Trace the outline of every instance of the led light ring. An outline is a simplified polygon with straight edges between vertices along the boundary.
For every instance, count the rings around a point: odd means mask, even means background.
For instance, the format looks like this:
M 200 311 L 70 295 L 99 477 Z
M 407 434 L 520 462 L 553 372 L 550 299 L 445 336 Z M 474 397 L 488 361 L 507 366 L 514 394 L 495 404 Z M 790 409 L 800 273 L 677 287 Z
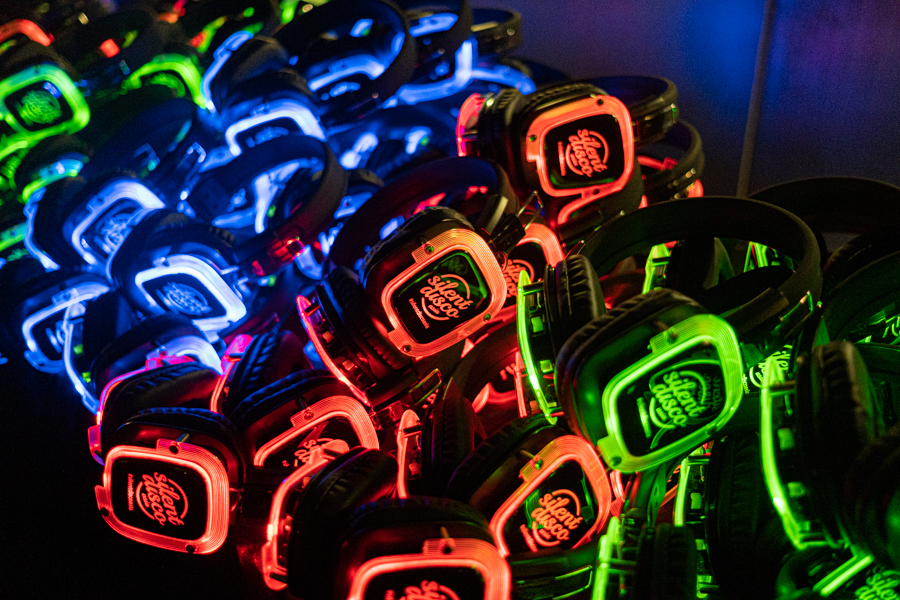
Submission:
M 503 536 L 503 530 L 507 522 L 530 494 L 542 484 L 559 466 L 568 461 L 576 461 L 586 474 L 599 506 L 603 509 L 598 514 L 594 523 L 573 548 L 580 546 L 588 540 L 605 525 L 612 499 L 611 487 L 604 467 L 589 443 L 574 435 L 566 435 L 553 440 L 534 456 L 520 471 L 520 478 L 524 481 L 503 503 L 491 517 L 490 528 L 501 556 L 508 557 L 510 553 Z
M 220 365 L 221 375 L 211 398 L 210 411 L 217 413 L 222 414 L 222 406 L 228 392 L 228 388 L 234 375 L 236 365 L 241 359 L 254 338 L 246 334 L 239 334 L 234 337 L 228 345 L 222 356 Z
M 279 547 L 286 543 L 279 538 L 284 535 L 283 512 L 288 495 L 299 491 L 297 486 L 303 484 L 304 479 L 311 477 L 335 457 L 317 448 L 312 449 L 310 460 L 306 464 L 295 470 L 279 484 L 272 497 L 269 519 L 266 529 L 267 540 L 261 550 L 261 569 L 266 586 L 273 590 L 278 591 L 286 587 L 287 568 L 281 565 L 278 559 Z
M 581 193 L 581 199 L 570 201 L 560 209 L 557 219 L 561 223 L 566 222 L 571 214 L 580 208 L 598 199 L 623 189 L 631 176 L 633 165 L 633 134 L 627 109 L 620 101 L 610 96 L 587 98 L 542 112 L 530 124 L 526 133 L 524 153 L 526 162 L 534 162 L 542 191 L 552 197 L 563 197 Z M 569 189 L 556 189 L 548 178 L 543 151 L 545 147 L 545 137 L 552 128 L 598 114 L 612 114 L 619 123 L 625 156 L 623 173 L 613 182 L 600 185 Z
M 266 123 L 274 122 L 282 119 L 286 119 L 294 122 L 300 134 L 307 135 L 325 141 L 325 134 L 315 115 L 308 106 L 294 99 L 287 98 L 274 100 L 258 105 L 252 109 L 250 115 L 228 125 L 224 134 L 226 142 L 232 154 L 236 156 L 242 153 L 243 149 L 237 140 L 237 136 L 243 132 Z
M 175 275 L 187 275 L 202 283 L 204 288 L 216 299 L 225 310 L 225 314 L 212 318 L 193 318 L 193 322 L 201 331 L 214 333 L 242 319 L 247 313 L 247 309 L 242 300 L 223 280 L 219 269 L 192 255 L 178 254 L 164 257 L 158 265 L 139 271 L 135 276 L 134 281 L 150 310 L 157 314 L 161 314 L 166 311 L 145 288 L 145 284 L 159 278 Z
M 53 361 L 48 359 L 41 350 L 34 337 L 34 327 L 39 323 L 56 314 L 64 315 L 66 310 L 69 306 L 96 298 L 110 290 L 109 285 L 97 282 L 87 282 L 83 281 L 53 295 L 50 304 L 31 313 L 21 322 L 21 333 L 27 347 L 25 357 L 34 368 L 47 373 L 57 373 L 65 369 L 64 360 Z
M 528 67 L 518 59 L 505 58 L 498 62 L 478 60 L 472 70 L 472 78 L 473 82 L 469 87 L 479 88 L 475 87 L 480 83 L 482 88 L 486 88 L 483 93 L 488 93 L 496 89 L 497 85 L 514 88 L 521 93 L 526 95 L 536 91 L 537 87 Z
M 113 279 L 109 270 L 109 264 L 119 247 L 118 245 L 108 256 L 96 255 L 83 239 L 86 230 L 94 224 L 110 207 L 123 200 L 132 200 L 142 207 L 133 212 L 128 220 L 127 226 L 129 231 L 152 211 L 165 208 L 166 204 L 140 181 L 132 178 L 116 178 L 105 183 L 100 191 L 80 203 L 63 226 L 64 231 L 69 229 L 68 242 L 87 264 L 105 266 L 107 279 Z
M 157 19 L 157 14 L 150 9 L 131 7 L 91 20 L 88 24 L 66 29 L 54 40 L 60 54 L 79 67 L 83 77 L 84 86 L 95 92 L 116 89 L 124 82 L 128 75 L 141 67 L 163 52 L 166 45 L 176 39 L 177 25 Z M 138 32 L 130 44 L 123 48 L 115 47 L 116 54 L 85 66 L 84 62 L 92 57 L 105 41 L 126 38 L 130 32 Z
M 156 83 L 153 77 L 162 74 L 168 74 L 178 79 L 184 89 L 184 95 L 192 100 L 200 107 L 206 108 L 206 99 L 203 94 L 201 76 L 197 66 L 190 56 L 173 53 L 164 53 L 156 56 L 150 61 L 131 73 L 122 84 L 123 90 L 133 90 L 142 87 L 142 79 L 146 78 L 152 83 Z M 163 78 L 156 81 L 164 82 Z
M 403 412 L 396 435 L 398 469 L 397 486 L 397 497 L 402 499 L 409 497 L 408 481 L 410 474 L 410 466 L 413 455 L 419 454 L 418 465 L 421 470 L 421 458 L 419 449 L 422 433 L 421 420 L 415 411 L 408 409 Z
M 446 98 L 464 89 L 472 79 L 474 65 L 477 58 L 475 54 L 475 41 L 470 39 L 463 42 L 454 55 L 454 66 L 452 70 L 452 76 L 441 80 L 422 83 L 408 83 L 401 86 L 394 96 L 398 101 L 407 104 L 414 104 L 424 101 Z
M 627 106 L 633 125 L 635 147 L 641 146 L 659 141 L 678 120 L 677 95 L 677 86 L 671 81 L 664 78 L 648 76 L 607 76 L 582 81 L 594 85 L 622 101 Z
M 698 233 L 723 238 L 757 241 L 784 253 L 795 261 L 795 272 L 777 288 L 768 288 L 751 300 L 729 310 L 724 318 L 735 330 L 740 340 L 746 364 L 754 364 L 783 346 L 787 339 L 808 316 L 811 304 L 819 298 L 821 287 L 821 276 L 819 248 L 813 233 L 804 222 L 788 211 L 759 201 L 730 197 L 708 196 L 668 201 L 633 212 L 608 222 L 589 237 L 579 252 L 587 257 L 601 276 L 609 272 L 622 260 L 655 245 L 689 237 Z
M 644 179 L 644 191 L 648 205 L 682 197 L 689 194 L 688 189 L 699 180 L 705 166 L 705 162 L 700 135 L 694 127 L 682 119 L 668 130 L 664 138 L 655 145 L 636 149 L 639 163 L 644 167 L 646 158 L 658 158 L 661 153 L 664 157 L 670 148 L 676 148 L 683 151 L 672 165 L 667 155 L 661 166 L 655 167 L 647 161 L 647 165 L 657 169 L 655 173 L 645 174 Z M 654 148 L 658 145 L 659 149 Z
M 401 569 L 445 568 L 474 569 L 485 582 L 484 600 L 503 600 L 510 597 L 510 574 L 508 565 L 490 543 L 475 539 L 440 538 L 424 541 L 421 554 L 407 554 L 381 557 L 366 561 L 355 572 L 348 596 L 348 600 L 363 600 L 368 583 L 378 575 L 396 572 Z M 453 551 L 446 552 L 449 546 Z
M 366 254 L 366 246 L 373 247 L 379 242 L 379 230 L 391 218 L 400 216 L 406 219 L 428 206 L 432 200 L 438 205 L 449 206 L 465 215 L 479 214 L 473 224 L 476 228 L 483 228 L 489 233 L 502 216 L 518 209 L 518 200 L 503 169 L 496 163 L 472 157 L 453 157 L 430 162 L 408 171 L 377 192 L 347 220 L 333 243 L 329 264 L 354 268 L 355 262 Z
M 262 0 L 223 1 L 219 0 L 208 0 L 199 2 L 187 2 L 183 4 L 181 16 L 177 20 L 187 39 L 208 57 L 227 44 L 232 35 L 243 34 L 251 37 L 255 32 L 264 35 L 271 35 L 273 29 L 280 24 L 278 12 L 272 3 Z M 221 41 L 227 30 L 236 27 L 242 27 L 239 31 L 231 34 L 225 41 Z M 202 34 L 204 39 L 198 39 Z
M 488 400 L 488 394 L 481 398 L 481 394 L 487 394 L 491 388 L 491 382 L 500 372 L 514 363 L 518 350 L 516 326 L 514 320 L 515 314 L 511 310 L 504 321 L 499 314 L 497 319 L 502 325 L 493 329 L 474 344 L 473 348 L 462 358 L 454 370 L 452 376 L 457 385 L 462 396 L 471 401 L 476 412 L 480 411 Z M 482 400 L 480 407 L 477 401 Z
M 51 38 L 36 24 L 32 21 L 25 19 L 14 19 L 0 26 L 0 43 L 5 42 L 14 36 L 19 35 L 23 35 L 35 42 L 39 43 L 44 46 L 50 46 L 51 42 Z
M 505 54 L 521 45 L 523 39 L 522 32 L 522 18 L 520 13 L 512 9 L 482 8 L 478 7 L 473 9 L 473 24 L 471 30 L 475 35 L 477 42 L 477 52 L 481 56 Z
M 216 77 L 223 66 L 231 56 L 231 54 L 254 35 L 249 32 L 241 30 L 231 35 L 220 45 L 214 51 L 214 57 L 212 63 L 203 74 L 201 80 L 201 88 L 205 101 L 205 107 L 212 113 L 216 113 L 216 106 L 213 100 L 211 88 L 212 82 Z
M 353 430 L 360 441 L 360 445 L 365 448 L 379 449 L 379 441 L 371 419 L 368 413 L 358 399 L 340 395 L 331 396 L 314 403 L 294 414 L 290 419 L 291 427 L 285 431 L 261 446 L 253 456 L 253 466 L 262 468 L 270 455 L 315 426 L 335 417 L 342 417 L 349 421 Z
M 90 118 L 90 111 L 84 97 L 66 72 L 57 65 L 45 63 L 25 68 L 17 73 L 0 81 L 0 116 L 16 133 L 6 138 L 4 146 L 0 151 L 0 159 L 15 151 L 35 144 L 38 140 L 55 135 L 75 133 L 86 125 Z M 40 82 L 52 85 L 69 106 L 73 116 L 70 119 L 37 131 L 29 131 L 21 125 L 7 107 L 5 101 L 8 97 L 24 87 Z
M 543 361 L 539 364 L 541 373 L 535 369 L 536 356 L 553 356 L 552 344 L 547 325 L 539 315 L 541 307 L 538 303 L 533 304 L 535 310 L 529 309 L 529 296 L 545 293 L 543 281 L 532 283 L 527 273 L 523 271 L 520 275 L 517 291 L 516 303 L 517 323 L 517 336 L 521 356 L 530 392 L 534 397 L 539 409 L 551 423 L 555 424 L 556 420 L 560 415 L 557 401 L 551 399 L 548 376 L 553 373 L 553 365 Z M 537 333 L 534 318 L 541 322 L 540 328 L 545 331 L 545 335 L 535 338 Z
M 411 357 L 432 355 L 466 338 L 482 326 L 488 320 L 498 313 L 506 299 L 506 284 L 495 258 L 484 240 L 474 232 L 463 230 L 450 230 L 425 243 L 412 253 L 413 264 L 398 275 L 385 287 L 381 295 L 381 304 L 393 329 L 387 332 L 387 338 L 398 350 Z M 485 310 L 472 317 L 468 323 L 433 342 L 423 344 L 416 342 L 403 326 L 402 321 L 391 306 L 391 298 L 394 292 L 417 274 L 442 257 L 454 251 L 462 251 L 469 255 L 485 278 L 492 297 Z M 433 248 L 431 252 L 426 252 L 426 246 Z
M 322 32 L 343 29 L 347 26 L 347 14 L 353 14 L 358 20 L 371 19 L 380 26 L 385 26 L 393 32 L 389 40 L 380 40 L 382 46 L 374 50 L 376 57 L 384 67 L 383 71 L 358 89 L 347 89 L 344 81 L 338 80 L 326 89 L 318 90 L 314 96 L 322 110 L 321 116 L 326 125 L 332 125 L 339 121 L 347 121 L 351 115 L 355 117 L 377 108 L 394 94 L 402 84 L 409 81 L 415 69 L 416 55 L 415 41 L 410 34 L 405 17 L 393 4 L 370 0 L 333 0 L 296 17 L 273 35 L 282 43 L 291 55 L 299 57 L 295 68 L 311 82 L 314 78 L 309 69 L 317 65 L 308 64 L 308 40 L 316 40 Z M 360 44 L 360 50 L 365 50 L 365 44 Z M 334 95 L 340 89 L 341 93 Z
M 147 448 L 131 446 L 117 446 L 108 453 L 103 475 L 103 485 L 95 486 L 97 505 L 105 521 L 119 534 L 138 542 L 168 550 L 201 554 L 213 553 L 224 543 L 227 533 L 229 518 L 229 481 L 224 466 L 213 454 L 204 448 L 187 443 L 163 439 L 158 439 L 154 448 Z M 123 522 L 115 514 L 112 497 L 112 468 L 117 459 L 141 459 L 162 462 L 193 471 L 200 475 L 206 484 L 207 508 L 208 517 L 205 529 L 201 536 L 192 540 L 182 540 L 146 531 Z

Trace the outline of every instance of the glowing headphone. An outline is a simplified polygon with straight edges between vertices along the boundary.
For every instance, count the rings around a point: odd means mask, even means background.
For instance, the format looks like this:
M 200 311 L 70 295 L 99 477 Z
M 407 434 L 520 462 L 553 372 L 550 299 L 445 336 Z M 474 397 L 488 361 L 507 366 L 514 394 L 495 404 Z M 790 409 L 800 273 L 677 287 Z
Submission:
M 525 97 L 516 89 L 507 89 L 498 94 L 470 96 L 460 108 L 457 129 L 458 151 L 461 156 L 474 155 L 496 160 L 508 171 L 516 189 L 523 195 L 537 189 L 541 195 L 548 222 L 554 227 L 566 222 L 585 206 L 604 199 L 610 214 L 636 209 L 641 196 L 627 193 L 633 186 L 628 185 L 635 173 L 633 132 L 629 112 L 622 102 L 592 85 L 573 83 L 549 86 Z M 635 185 L 640 188 L 640 180 L 637 176 Z
M 584 292 L 592 287 L 597 273 L 606 274 L 623 259 L 648 246 L 690 236 L 694 230 L 735 239 L 768 240 L 795 259 L 795 272 L 756 270 L 728 280 L 699 297 L 701 304 L 669 290 L 657 290 L 634 298 L 580 327 L 560 348 L 548 372 L 532 358 L 529 380 L 555 372 L 553 392 L 571 428 L 598 447 L 607 463 L 625 472 L 648 468 L 688 452 L 714 434 L 731 418 L 740 401 L 743 368 L 778 349 L 799 330 L 821 288 L 818 246 L 810 229 L 792 214 L 763 203 L 741 199 L 706 197 L 665 202 L 611 221 L 589 238 L 582 251 L 593 267 L 568 283 L 568 289 Z M 690 376 L 719 383 L 700 386 L 706 391 L 688 413 L 679 403 L 662 410 L 663 397 L 645 397 L 643 390 L 655 389 L 667 377 L 673 381 L 681 363 L 692 365 Z M 546 300 L 535 295 L 519 318 L 523 360 L 527 358 L 534 341 L 546 335 Z M 547 404 L 552 410 L 556 403 L 548 398 Z M 724 319 L 707 313 L 725 313 Z
M 290 263 L 330 222 L 346 190 L 346 174 L 326 145 L 314 138 L 306 137 L 310 156 L 318 159 L 323 166 L 315 191 L 291 203 L 297 206 L 283 222 L 241 243 L 228 231 L 201 223 L 190 222 L 182 215 L 159 211 L 140 223 L 108 263 L 112 278 L 139 310 L 148 314 L 176 312 L 189 316 L 200 329 L 212 336 L 246 317 L 255 284 Z M 307 177 L 305 171 L 297 176 Z
M 415 42 L 410 34 L 405 17 L 394 4 L 377 0 L 341 0 L 313 8 L 308 12 L 297 15 L 273 36 L 287 49 L 295 68 L 307 81 L 323 122 L 329 126 L 359 118 L 382 105 L 413 75 L 416 59 Z

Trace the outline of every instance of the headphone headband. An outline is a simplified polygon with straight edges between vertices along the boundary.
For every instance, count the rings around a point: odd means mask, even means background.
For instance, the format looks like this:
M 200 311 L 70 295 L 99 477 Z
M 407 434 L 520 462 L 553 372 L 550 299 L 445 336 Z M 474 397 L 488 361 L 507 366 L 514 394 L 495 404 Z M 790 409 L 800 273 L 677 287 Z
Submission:
M 728 312 L 724 317 L 745 342 L 759 342 L 764 336 L 763 327 L 771 324 L 773 319 L 782 319 L 809 295 L 816 301 L 821 293 L 820 253 L 814 234 L 807 224 L 787 210 L 760 201 L 733 197 L 708 196 L 674 200 L 645 208 L 611 220 L 589 237 L 579 252 L 587 256 L 600 276 L 608 273 L 622 260 L 651 246 L 700 234 L 761 243 L 783 252 L 794 260 L 797 267 L 793 274 L 776 289 L 769 288 L 748 302 Z
M 664 78 L 648 76 L 610 76 L 587 79 L 582 81 L 603 89 L 605 93 L 620 99 L 627 107 L 631 118 L 634 131 L 634 145 L 639 146 L 659 141 L 676 122 L 678 114 L 676 102 L 677 98 L 677 88 L 672 81 Z

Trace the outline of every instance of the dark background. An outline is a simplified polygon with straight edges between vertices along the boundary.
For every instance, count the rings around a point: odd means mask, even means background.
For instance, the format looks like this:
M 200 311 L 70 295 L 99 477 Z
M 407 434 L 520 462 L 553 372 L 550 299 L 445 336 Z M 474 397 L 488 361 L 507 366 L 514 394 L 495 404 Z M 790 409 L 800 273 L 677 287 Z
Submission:
M 524 0 L 493 3 L 478 1 L 475 6 L 507 6 L 523 13 L 525 43 L 517 54 L 553 66 L 575 77 L 632 74 L 656 75 L 671 79 L 678 85 L 680 114 L 700 131 L 706 155 L 705 188 L 709 194 L 735 194 L 738 183 L 761 32 L 770 33 L 758 113 L 758 129 L 752 153 L 744 158 L 749 192 L 785 180 L 816 175 L 856 175 L 900 184 L 900 3 L 890 0 L 775 1 L 771 19 L 767 22 L 765 0 Z M 88 455 L 86 430 L 91 416 L 73 396 L 61 395 L 53 380 L 12 361 L 0 367 L 0 474 L 0 598 L 241 598 L 255 595 L 242 580 L 234 549 L 203 557 L 179 555 L 142 546 L 115 535 L 97 513 L 93 490 L 101 469 Z M 865 198 L 847 198 L 863 207 Z

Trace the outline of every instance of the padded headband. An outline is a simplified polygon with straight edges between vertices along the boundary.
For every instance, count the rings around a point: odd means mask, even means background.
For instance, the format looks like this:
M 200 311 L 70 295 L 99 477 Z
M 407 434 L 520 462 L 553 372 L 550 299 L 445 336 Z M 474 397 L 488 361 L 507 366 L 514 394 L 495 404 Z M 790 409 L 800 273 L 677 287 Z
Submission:
M 608 95 L 616 97 L 626 105 L 632 120 L 635 147 L 660 140 L 675 123 L 677 118 L 677 88 L 673 82 L 664 78 L 648 76 L 611 76 L 582 80 L 603 89 Z
M 483 196 L 473 198 L 471 203 L 448 204 L 467 216 L 481 212 L 474 225 L 490 232 L 502 214 L 515 210 L 518 205 L 517 197 L 504 171 L 495 162 L 467 157 L 451 157 L 419 166 L 385 186 L 361 206 L 346 222 L 333 243 L 329 259 L 334 265 L 352 267 L 355 260 L 364 256 L 366 246 L 372 247 L 379 242 L 379 228 L 390 218 L 398 216 L 410 217 L 420 204 L 433 198 L 437 195 L 469 190 L 473 188 L 488 188 L 486 205 L 476 206 L 478 200 L 484 200 Z
M 521 45 L 522 41 L 522 14 L 514 10 L 485 8 L 474 8 L 472 31 L 476 37 L 478 53 L 479 56 L 505 53 Z
M 390 64 L 386 64 L 384 71 L 365 85 L 336 93 L 340 83 L 315 90 L 314 96 L 324 112 L 329 112 L 332 120 L 349 120 L 380 105 L 396 92 L 402 84 L 408 82 L 413 73 L 416 59 L 416 44 L 409 31 L 405 16 L 395 4 L 380 0 L 333 0 L 304 13 L 300 14 L 273 35 L 293 56 L 299 57 L 295 68 L 309 80 L 313 79 L 306 70 L 324 57 L 317 51 L 315 58 L 310 56 L 314 46 L 327 32 L 347 26 L 351 13 L 358 22 L 367 19 L 391 26 L 403 39 L 393 58 L 384 55 L 376 57 L 382 60 L 391 58 Z M 381 53 L 394 51 L 396 44 L 393 36 L 388 48 L 382 49 Z M 348 49 L 345 44 L 341 49 L 346 53 Z
M 621 261 L 654 245 L 695 236 L 699 234 L 761 243 L 783 252 L 798 264 L 793 274 L 776 289 L 769 288 L 748 302 L 730 311 L 725 317 L 745 343 L 758 343 L 775 324 L 772 319 L 780 319 L 810 293 L 814 302 L 821 293 L 820 253 L 814 234 L 804 222 L 788 211 L 760 201 L 733 197 L 708 196 L 675 200 L 648 207 L 611 220 L 589 237 L 579 252 L 587 256 L 600 276 L 607 274 Z
M 644 194 L 649 205 L 672 199 L 682 193 L 700 177 L 705 166 L 705 157 L 703 153 L 701 137 L 693 126 L 682 120 L 672 126 L 658 143 L 636 149 L 639 163 L 642 156 L 665 159 L 669 157 L 669 149 L 676 149 L 682 151 L 679 156 L 674 157 L 677 162 L 671 169 L 661 168 L 645 176 L 644 183 Z

